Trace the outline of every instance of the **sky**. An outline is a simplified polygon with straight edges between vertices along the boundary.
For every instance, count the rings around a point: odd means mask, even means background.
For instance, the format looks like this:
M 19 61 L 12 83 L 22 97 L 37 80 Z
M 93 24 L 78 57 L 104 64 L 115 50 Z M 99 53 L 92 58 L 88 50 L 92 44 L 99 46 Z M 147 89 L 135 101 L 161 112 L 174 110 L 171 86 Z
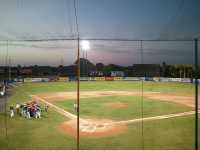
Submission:
M 200 0 L 109 0 L 77 0 L 78 24 L 80 34 L 80 38 L 118 38 L 141 39 L 192 39 L 200 37 Z M 62 41 L 40 42 L 17 42 L 13 40 L 34 39 L 57 38 L 72 38 L 76 37 L 75 15 L 74 10 L 73 0 L 0 0 L 0 21 L 0 65 L 4 65 L 7 51 L 13 65 L 21 64 L 22 65 L 31 65 L 35 64 L 40 65 L 68 65 L 73 64 L 76 58 L 77 50 L 77 46 L 76 41 Z M 87 53 L 88 59 L 95 63 L 102 62 L 106 64 L 113 63 L 120 65 L 131 65 L 137 63 L 162 63 L 162 62 L 178 64 L 192 64 L 194 61 L 194 42 L 143 42 L 141 47 L 141 42 L 121 42 L 99 41 L 90 41 L 90 49 Z

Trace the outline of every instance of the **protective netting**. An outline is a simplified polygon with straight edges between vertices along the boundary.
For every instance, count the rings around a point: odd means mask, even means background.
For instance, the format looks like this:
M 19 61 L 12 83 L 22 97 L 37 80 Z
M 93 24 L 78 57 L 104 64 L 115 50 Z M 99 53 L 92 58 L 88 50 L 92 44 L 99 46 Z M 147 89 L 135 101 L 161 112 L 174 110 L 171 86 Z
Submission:
M 157 0 L 153 1 L 150 3 L 144 0 L 133 0 L 135 1 L 127 0 L 117 0 L 119 1 L 112 0 L 108 1 L 88 0 L 83 1 L 79 0 L 77 3 L 77 12 L 79 29 L 81 38 L 118 38 L 141 39 L 191 39 L 199 37 L 199 24 L 200 26 L 199 17 L 199 2 L 195 0 L 188 1 L 180 0 L 176 1 L 172 0 L 164 2 Z M 42 1 L 36 0 L 32 1 L 20 0 L 2 0 L 2 4 L 0 7 L 1 12 L 0 15 L 1 20 L 0 29 L 0 40 L 38 39 L 67 38 L 72 38 L 77 36 L 76 31 L 76 22 L 74 8 L 74 0 L 61 0 L 57 1 L 49 0 Z
M 79 107 L 80 109 L 79 116 L 80 149 L 95 147 L 107 147 L 106 140 L 108 138 L 119 147 L 123 149 L 132 148 L 144 149 L 155 148 L 161 145 L 179 148 L 183 146 L 188 148 L 196 146 L 193 143 L 195 131 L 195 121 L 194 116 L 195 112 L 194 79 L 194 41 L 99 41 L 88 40 L 90 46 L 86 52 L 87 46 L 80 48 L 80 102 Z M 59 131 L 66 136 L 62 140 L 70 140 L 63 146 L 76 147 L 76 140 L 73 139 L 77 134 L 76 125 L 77 105 L 76 96 L 77 92 L 76 85 L 77 75 L 77 65 L 76 40 L 68 41 L 19 42 L 7 41 L 1 42 L 2 63 L 7 66 L 6 77 L 7 80 L 21 77 L 13 74 L 9 75 L 9 67 L 13 71 L 15 66 L 22 67 L 28 67 L 33 66 L 34 70 L 41 69 L 40 66 L 46 67 L 51 66 L 58 69 L 55 73 L 52 69 L 53 76 L 60 76 L 61 82 L 52 83 L 52 87 L 48 87 L 47 83 L 42 84 L 38 87 L 34 84 L 35 88 L 25 87 L 30 85 L 24 84 L 18 92 L 22 94 L 22 100 L 29 99 L 31 93 L 43 98 L 61 115 L 65 116 L 57 126 Z M 8 97 L 9 101 L 6 103 L 7 98 L 1 100 L 4 107 L 1 121 L 3 125 L 1 129 L 4 136 L 2 139 L 6 147 L 12 148 L 16 144 L 11 144 L 13 140 L 13 134 L 17 130 L 21 130 L 21 127 L 16 127 L 10 128 L 19 118 L 12 120 L 9 116 L 9 106 L 17 102 L 18 98 Z M 52 78 L 52 73 L 47 71 L 34 74 L 31 79 L 38 78 Z M 176 143 L 176 137 L 171 133 L 166 140 L 166 134 L 175 132 L 179 135 L 180 144 Z M 26 83 L 31 75 L 21 76 Z M 23 130 L 23 135 L 29 132 L 29 128 Z M 55 134 L 61 139 L 60 134 L 49 132 L 50 135 Z M 24 50 L 28 47 L 32 49 L 28 51 Z M 44 93 L 37 95 L 39 91 Z M 47 117 L 53 117 L 54 113 Z M 44 92 L 50 90 L 49 94 Z M 20 134 L 15 134 L 20 137 Z M 87 142 L 89 146 L 85 145 Z
M 195 69 L 194 61 L 199 59 L 195 55 L 194 39 L 199 37 L 199 30 L 195 27 L 200 26 L 198 6 L 199 2 L 173 1 L 164 2 L 154 1 L 150 4 L 145 1 L 113 1 L 91 1 L 61 0 L 57 2 L 52 0 L 44 1 L 32 1 L 18 0 L 14 2 L 10 0 L 0 5 L 0 17 L 3 21 L 0 25 L 0 44 L 1 86 L 6 85 L 7 91 L 6 95 L 0 98 L 1 133 L 0 138 L 1 147 L 5 149 L 17 149 L 16 145 L 25 149 L 34 144 L 33 149 L 45 149 L 49 148 L 60 149 L 68 148 L 73 149 L 109 149 L 137 149 L 157 149 L 161 147 L 177 149 L 188 149 L 197 148 L 197 137 L 195 133 L 198 123 L 195 119 L 195 103 L 198 93 L 194 94 L 196 80 L 199 76 L 197 64 Z M 44 104 L 51 106 L 50 113 L 44 113 L 43 118 L 37 123 L 32 120 L 27 120 L 19 116 L 10 119 L 11 106 L 20 103 L 25 103 L 36 99 Z M 35 140 L 29 139 L 29 135 L 33 135 Z M 27 139 L 27 143 L 21 142 Z

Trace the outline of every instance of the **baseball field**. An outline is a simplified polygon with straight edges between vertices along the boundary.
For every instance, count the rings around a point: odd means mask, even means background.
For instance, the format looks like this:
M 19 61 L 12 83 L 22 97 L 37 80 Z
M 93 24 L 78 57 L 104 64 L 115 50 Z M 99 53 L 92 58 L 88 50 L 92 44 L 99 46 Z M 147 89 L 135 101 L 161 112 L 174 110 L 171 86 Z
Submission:
M 159 82 L 143 81 L 85 81 L 80 83 L 80 150 L 138 150 L 142 149 L 151 150 L 189 150 L 194 148 L 194 85 L 190 83 Z M 42 112 L 42 119 L 27 119 L 17 116 L 5 119 L 3 112 L 0 116 L 1 124 L 0 144 L 1 149 L 24 150 L 30 149 L 31 150 L 71 150 L 76 149 L 76 109 L 74 105 L 76 102 L 76 82 L 52 82 L 44 83 L 23 83 L 12 89 L 12 95 L 9 99 L 8 106 L 32 100 L 38 101 L 42 106 L 45 104 L 50 106 L 48 112 Z M 6 134 L 5 122 L 7 125 L 7 137 Z

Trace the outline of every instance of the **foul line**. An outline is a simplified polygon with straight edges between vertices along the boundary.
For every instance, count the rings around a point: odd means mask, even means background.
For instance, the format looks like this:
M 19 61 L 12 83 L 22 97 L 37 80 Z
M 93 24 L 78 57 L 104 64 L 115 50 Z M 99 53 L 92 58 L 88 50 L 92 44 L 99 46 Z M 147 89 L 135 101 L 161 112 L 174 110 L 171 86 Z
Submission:
M 159 120 L 171 118 L 186 116 L 195 114 L 195 111 L 191 111 L 187 112 L 173 114 L 163 115 L 151 117 L 142 118 L 129 120 L 123 121 L 115 122 L 112 124 L 127 124 L 136 123 L 144 121 Z

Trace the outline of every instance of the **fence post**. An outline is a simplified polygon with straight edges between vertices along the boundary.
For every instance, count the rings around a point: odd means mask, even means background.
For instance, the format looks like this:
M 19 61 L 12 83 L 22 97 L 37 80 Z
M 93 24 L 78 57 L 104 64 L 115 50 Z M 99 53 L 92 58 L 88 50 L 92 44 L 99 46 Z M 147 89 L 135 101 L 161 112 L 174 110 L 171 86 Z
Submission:
M 195 55 L 195 150 L 198 150 L 198 39 L 194 39 Z
M 78 42 L 77 57 L 77 150 L 81 149 L 80 148 L 80 130 L 79 132 L 80 124 L 79 126 L 80 120 L 80 114 L 79 116 L 80 110 L 80 43 L 79 36 L 77 42 Z

